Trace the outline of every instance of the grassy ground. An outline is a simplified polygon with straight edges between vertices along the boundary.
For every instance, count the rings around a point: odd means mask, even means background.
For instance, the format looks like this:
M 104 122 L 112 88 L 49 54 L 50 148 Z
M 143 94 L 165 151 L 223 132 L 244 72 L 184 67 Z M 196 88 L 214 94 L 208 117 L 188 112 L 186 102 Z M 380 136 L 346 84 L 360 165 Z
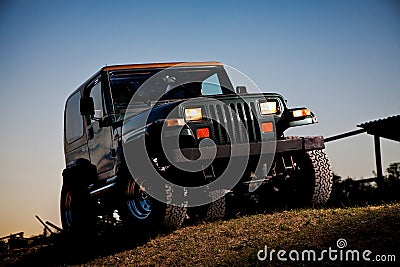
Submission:
M 127 265 L 136 266 L 159 265 L 186 265 L 191 266 L 195 265 L 212 266 L 220 265 L 235 266 L 266 264 L 272 264 L 267 260 L 261 263 L 257 258 L 257 252 L 266 245 L 271 249 L 289 251 L 293 249 L 300 251 L 307 249 L 314 249 L 318 252 L 328 248 L 337 249 L 336 241 L 340 238 L 344 238 L 347 242 L 347 249 L 355 249 L 362 251 L 367 249 L 372 251 L 370 258 L 377 254 L 395 254 L 400 262 L 400 204 L 383 206 L 342 209 L 302 210 L 288 211 L 267 215 L 257 215 L 187 227 L 176 231 L 171 234 L 154 239 L 147 243 L 134 249 L 97 259 L 88 263 L 87 265 Z M 280 264 L 276 258 L 272 263 Z M 331 262 L 325 261 L 326 265 Z
M 36 253 L 20 259 L 19 264 L 50 265 L 65 265 L 75 264 L 85 266 L 101 265 L 116 266 L 166 266 L 170 265 L 181 266 L 212 266 L 297 265 L 321 264 L 314 262 L 282 262 L 278 261 L 275 253 L 272 263 L 269 259 L 262 261 L 257 260 L 257 252 L 267 245 L 268 251 L 284 249 L 288 252 L 292 250 L 302 251 L 308 249 L 313 249 L 318 253 L 327 248 L 337 249 L 337 240 L 342 237 L 347 241 L 347 245 L 343 250 L 349 249 L 363 251 L 368 249 L 373 253 L 369 256 L 372 260 L 376 254 L 395 255 L 398 263 L 400 259 L 400 204 L 393 204 L 370 207 L 336 209 L 296 210 L 279 212 L 272 214 L 261 214 L 242 217 L 235 219 L 200 224 L 186 227 L 165 235 L 133 245 L 121 246 L 120 243 L 130 243 L 125 239 L 118 237 L 101 245 L 109 248 L 92 251 L 88 257 L 79 257 L 66 253 L 64 249 L 47 247 Z M 324 260 L 324 265 L 345 265 L 346 262 Z

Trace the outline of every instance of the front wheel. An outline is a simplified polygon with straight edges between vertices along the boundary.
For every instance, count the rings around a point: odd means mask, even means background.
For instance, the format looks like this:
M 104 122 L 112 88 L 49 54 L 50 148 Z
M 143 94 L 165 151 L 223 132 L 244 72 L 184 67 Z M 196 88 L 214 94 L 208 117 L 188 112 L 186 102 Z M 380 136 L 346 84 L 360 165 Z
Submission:
M 332 182 L 333 175 L 330 162 L 323 148 L 320 150 L 315 150 L 307 151 L 296 156 L 295 160 L 297 164 L 297 169 L 292 175 L 289 188 L 291 202 L 296 206 L 311 206 L 315 207 L 322 206 L 327 202 L 331 194 L 333 181 Z
M 222 197 L 214 201 L 207 206 L 206 220 L 213 220 L 224 219 L 226 215 L 226 198 L 227 197 L 223 196 Z
M 331 194 L 333 181 L 333 174 L 331 169 L 331 165 L 327 155 L 326 154 L 324 149 L 320 150 L 313 150 L 307 152 L 308 161 L 311 163 L 312 167 L 311 175 L 313 175 L 314 181 L 313 187 L 312 204 L 314 206 L 321 206 L 325 204 L 328 200 Z
M 186 207 L 182 206 L 176 206 L 158 201 L 147 194 L 145 186 L 139 184 L 132 178 L 123 182 L 121 187 L 122 191 L 122 199 L 119 210 L 121 218 L 125 225 L 131 228 L 136 232 L 147 232 L 157 230 L 168 230 L 180 228 L 186 216 Z M 166 188 L 165 191 L 166 199 L 171 199 L 178 192 L 172 192 L 170 188 Z

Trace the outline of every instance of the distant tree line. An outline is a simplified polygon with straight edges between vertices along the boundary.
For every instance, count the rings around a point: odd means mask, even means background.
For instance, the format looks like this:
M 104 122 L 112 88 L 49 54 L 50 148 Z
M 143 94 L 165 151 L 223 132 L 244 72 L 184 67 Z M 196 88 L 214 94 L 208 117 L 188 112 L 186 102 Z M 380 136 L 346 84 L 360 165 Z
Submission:
M 392 202 L 400 200 L 400 162 L 391 163 L 386 170 L 387 175 L 384 176 L 383 179 L 374 178 L 364 179 L 357 179 L 349 177 L 343 179 L 343 178 L 336 174 L 334 174 L 333 181 L 333 187 L 330 202 L 331 205 L 337 207 L 377 204 Z

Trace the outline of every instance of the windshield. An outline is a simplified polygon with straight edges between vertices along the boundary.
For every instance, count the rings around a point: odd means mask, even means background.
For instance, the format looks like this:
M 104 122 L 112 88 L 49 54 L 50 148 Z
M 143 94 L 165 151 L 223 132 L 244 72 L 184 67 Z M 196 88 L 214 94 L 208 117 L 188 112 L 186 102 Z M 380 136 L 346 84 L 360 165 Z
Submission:
M 134 105 L 138 112 L 145 110 L 155 104 L 155 101 L 165 101 L 215 95 L 232 94 L 232 86 L 226 73 L 222 66 L 205 66 L 200 67 L 173 67 L 166 69 L 145 69 L 123 70 L 113 71 L 109 73 L 109 78 L 115 113 L 124 113 L 129 104 Z

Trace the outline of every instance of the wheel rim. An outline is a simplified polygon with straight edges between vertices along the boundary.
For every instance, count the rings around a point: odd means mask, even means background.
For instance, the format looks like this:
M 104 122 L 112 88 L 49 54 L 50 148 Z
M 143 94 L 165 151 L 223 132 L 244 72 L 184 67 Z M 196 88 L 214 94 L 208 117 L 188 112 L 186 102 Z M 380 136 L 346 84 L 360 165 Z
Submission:
M 139 186 L 137 186 L 134 182 L 130 182 L 127 188 L 127 194 L 128 198 L 127 203 L 128 209 L 131 215 L 137 219 L 142 220 L 148 218 L 151 213 L 151 205 L 148 196 L 143 187 Z

